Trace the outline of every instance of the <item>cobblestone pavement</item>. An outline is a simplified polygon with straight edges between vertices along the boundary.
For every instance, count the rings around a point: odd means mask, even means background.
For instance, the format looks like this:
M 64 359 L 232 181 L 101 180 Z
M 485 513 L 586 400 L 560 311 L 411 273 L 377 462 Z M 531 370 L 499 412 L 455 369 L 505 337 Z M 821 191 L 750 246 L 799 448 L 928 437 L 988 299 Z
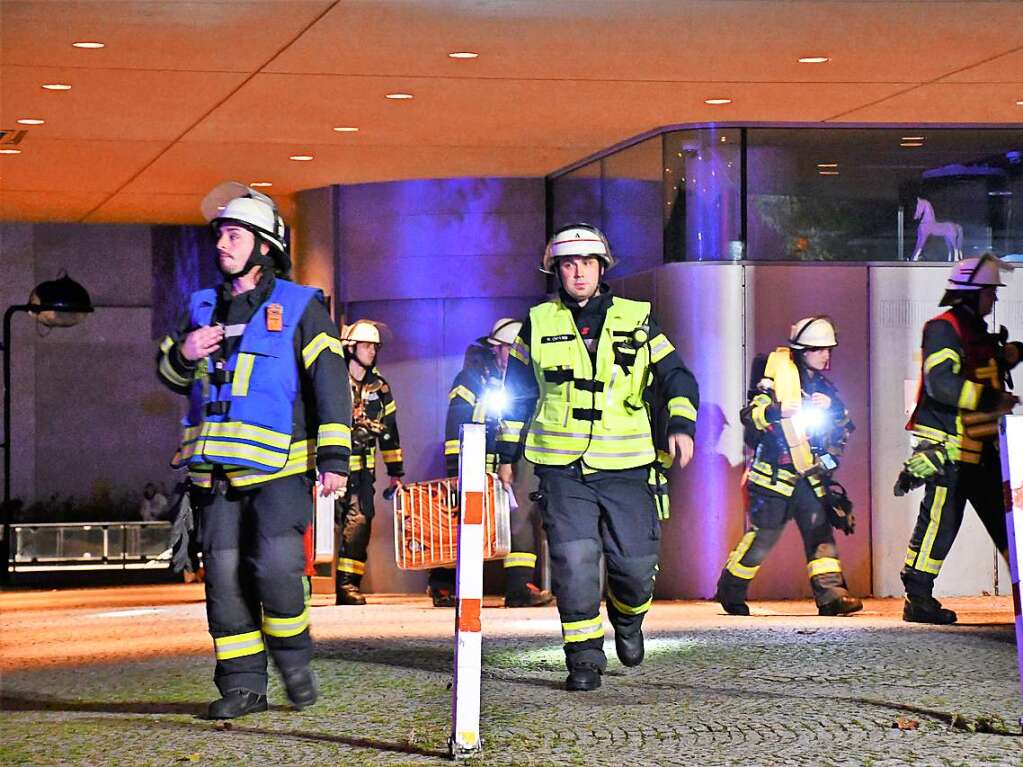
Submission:
M 863 614 L 849 618 L 818 618 L 808 602 L 758 603 L 750 618 L 730 618 L 709 602 L 658 602 L 647 624 L 647 660 L 638 669 L 626 669 L 612 659 L 602 689 L 589 693 L 566 693 L 556 610 L 484 610 L 483 754 L 468 763 L 487 765 L 917 765 L 1023 765 L 1023 743 L 1017 718 L 1022 714 L 1010 601 L 1004 597 L 945 601 L 960 612 L 961 625 L 939 628 L 902 624 L 896 600 L 870 600 Z M 421 597 L 379 598 L 364 608 L 315 607 L 312 620 L 318 640 L 315 667 L 323 684 L 320 704 L 298 713 L 282 705 L 224 726 L 198 718 L 212 694 L 211 660 L 199 592 L 186 586 L 50 594 L 42 592 L 0 594 L 3 731 L 0 764 L 184 765 L 445 765 L 451 706 L 452 611 L 431 609 Z M 270 691 L 273 704 L 285 701 L 277 686 Z

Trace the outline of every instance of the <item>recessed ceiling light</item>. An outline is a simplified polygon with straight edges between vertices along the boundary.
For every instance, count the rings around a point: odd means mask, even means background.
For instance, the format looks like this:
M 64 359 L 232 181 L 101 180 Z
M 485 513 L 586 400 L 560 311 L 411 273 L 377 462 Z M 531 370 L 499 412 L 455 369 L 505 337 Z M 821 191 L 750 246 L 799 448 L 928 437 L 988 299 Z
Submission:
M 353 133 L 359 131 L 359 127 L 334 127 L 332 131 L 343 133 Z
M 312 155 L 297 154 L 289 156 L 289 159 L 295 161 L 310 161 L 314 159 Z
M 254 188 L 271 187 L 273 182 L 262 181 L 255 182 L 250 182 L 249 186 Z
M 905 141 L 900 143 L 900 147 L 919 147 L 923 146 L 923 142 L 917 142 Z
M 0 149 L 0 154 L 9 155 L 16 155 L 21 153 L 21 149 L 2 148 L 4 149 Z
M 44 89 L 55 91 L 66 91 L 70 90 L 72 86 L 70 84 L 60 83 L 48 83 L 41 86 Z
M 839 171 L 835 170 L 820 170 L 818 175 L 827 176 L 835 176 L 839 175 Z
M 479 53 L 468 51 L 457 51 L 448 53 L 448 57 L 454 59 L 474 59 L 479 57 Z
M 837 168 L 839 163 L 817 163 L 816 167 L 822 169 Z
M 925 136 L 902 136 L 900 141 L 909 142 L 921 142 L 925 140 Z
M 395 92 L 393 93 L 389 93 L 384 96 L 388 99 L 397 100 L 408 100 L 414 98 L 413 94 L 400 92 Z
M 713 98 L 709 99 L 705 99 L 704 103 L 711 105 L 723 105 L 732 103 L 732 99 L 724 98 Z
M 41 119 L 31 118 L 24 118 L 16 120 L 18 124 L 27 125 L 41 125 L 45 123 L 45 121 Z
M 105 43 L 94 41 L 79 41 L 72 43 L 73 47 L 84 49 L 100 49 L 105 47 Z
M 1016 105 L 1019 106 L 1023 107 L 1023 100 L 1018 100 L 1020 101 L 1016 101 Z
M 822 56 L 805 56 L 798 59 L 798 63 L 811 64 L 819 64 L 826 63 L 830 61 L 830 57 Z

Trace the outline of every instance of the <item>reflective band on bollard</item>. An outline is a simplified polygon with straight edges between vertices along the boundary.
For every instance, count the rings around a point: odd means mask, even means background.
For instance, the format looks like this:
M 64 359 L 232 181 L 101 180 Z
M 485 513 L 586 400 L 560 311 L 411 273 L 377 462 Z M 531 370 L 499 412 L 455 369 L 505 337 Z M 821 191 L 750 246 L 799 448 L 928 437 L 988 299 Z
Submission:
M 1002 472 L 1006 514 L 1008 549 L 1015 617 L 1015 627 L 1017 654 L 1021 688 L 1023 696 L 1023 608 L 1021 604 L 1021 566 L 1023 562 L 1023 416 L 1010 415 L 1002 418 L 999 425 Z M 1023 726 L 1023 716 L 1019 722 Z
M 457 558 L 455 673 L 453 687 L 453 725 L 449 745 L 450 755 L 455 759 L 468 757 L 482 750 L 480 731 L 481 643 L 482 638 L 480 617 L 482 602 L 483 574 L 484 521 L 486 426 L 482 424 L 466 424 L 461 427 L 459 465 L 460 515 Z

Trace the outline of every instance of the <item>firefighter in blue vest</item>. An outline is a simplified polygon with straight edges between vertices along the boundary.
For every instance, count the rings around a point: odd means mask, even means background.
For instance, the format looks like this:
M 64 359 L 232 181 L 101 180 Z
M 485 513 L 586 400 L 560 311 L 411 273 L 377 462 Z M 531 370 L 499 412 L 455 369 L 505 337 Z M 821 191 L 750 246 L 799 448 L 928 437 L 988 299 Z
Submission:
M 505 388 L 504 376 L 507 368 L 510 350 L 521 327 L 521 322 L 507 317 L 495 322 L 489 335 L 480 338 L 466 350 L 464 367 L 457 375 L 450 388 L 445 435 L 445 465 L 448 476 L 457 476 L 458 470 L 460 427 L 468 423 L 483 423 L 487 425 L 486 471 L 495 473 L 498 468 L 496 444 L 501 419 L 511 394 Z M 546 606 L 554 600 L 551 594 L 540 589 L 532 582 L 537 562 L 536 506 L 532 503 L 520 505 L 511 512 L 511 549 L 503 561 L 505 580 L 505 606 L 511 608 Z M 435 606 L 454 606 L 454 569 L 438 568 L 431 571 L 429 587 Z
M 349 481 L 345 495 L 337 503 L 337 518 L 340 531 L 336 572 L 336 605 L 361 605 L 367 602 L 360 589 L 366 565 L 374 510 L 374 490 L 376 451 L 379 446 L 390 481 L 385 498 L 400 489 L 403 473 L 403 458 L 397 422 L 397 407 L 391 387 L 375 365 L 381 344 L 380 325 L 369 320 L 358 320 L 343 329 L 342 339 L 351 387 L 353 406 L 353 426 Z
M 954 265 L 941 304 L 949 309 L 927 322 L 923 330 L 921 382 L 917 404 L 907 427 L 913 434 L 914 452 L 904 465 L 894 492 L 899 496 L 920 485 L 926 488 L 901 574 L 906 593 L 903 615 L 904 621 L 940 624 L 953 624 L 958 617 L 932 596 L 934 582 L 960 528 L 967 500 L 974 507 L 998 550 L 1006 557 L 1008 546 L 997 430 L 998 417 L 1012 410 L 1019 400 L 1007 390 L 1011 387 L 1010 369 L 1018 363 L 1023 347 L 1019 342 L 1008 342 L 1004 326 L 999 333 L 990 333 L 985 318 L 993 311 L 1002 274 L 1013 267 L 990 254 L 964 259 Z
M 207 614 L 216 656 L 214 680 L 222 696 L 209 705 L 209 718 L 228 719 L 267 710 L 267 653 L 274 659 L 290 703 L 299 710 L 317 700 L 317 681 L 310 667 L 312 644 L 309 628 L 309 585 L 306 576 L 305 536 L 312 519 L 312 481 L 318 477 L 324 495 L 344 493 L 351 442 L 351 404 L 339 337 L 318 290 L 284 280 L 290 268 L 284 224 L 271 198 L 234 182 L 217 188 L 204 201 L 203 209 L 215 232 L 219 269 L 225 279 L 220 288 L 196 291 L 176 330 L 161 341 L 157 374 L 167 386 L 189 398 L 182 442 L 174 462 L 189 469 L 192 505 L 201 521 L 200 539 L 204 559 Z
M 745 480 L 750 526 L 722 568 L 715 597 L 729 615 L 750 615 L 746 597 L 749 585 L 790 520 L 795 521 L 802 536 L 810 583 L 820 616 L 846 615 L 862 609 L 862 601 L 848 593 L 832 527 L 851 535 L 854 527 L 852 508 L 842 488 L 831 477 L 854 426 L 834 384 L 824 375 L 838 342 L 836 328 L 830 318 L 821 315 L 800 319 L 791 328 L 788 347 L 781 347 L 754 363 L 748 402 L 739 415 L 755 452 Z
M 522 455 L 535 466 L 543 499 L 542 516 L 550 550 L 553 585 L 561 621 L 568 676 L 564 686 L 572 692 L 598 689 L 605 666 L 600 559 L 603 554 L 607 570 L 606 610 L 615 634 L 616 654 L 624 666 L 637 666 L 644 658 L 642 622 L 651 605 L 659 553 L 660 527 L 658 507 L 650 480 L 657 457 L 646 398 L 648 388 L 656 383 L 668 406 L 666 453 L 683 467 L 692 459 L 698 400 L 697 382 L 652 317 L 650 303 L 616 297 L 601 278 L 615 264 L 608 241 L 598 227 L 577 223 L 557 230 L 542 255 L 542 271 L 557 276 L 558 296 L 531 309 L 510 352 L 505 386 L 514 394 L 498 440 L 502 479 L 510 480 L 512 464 Z

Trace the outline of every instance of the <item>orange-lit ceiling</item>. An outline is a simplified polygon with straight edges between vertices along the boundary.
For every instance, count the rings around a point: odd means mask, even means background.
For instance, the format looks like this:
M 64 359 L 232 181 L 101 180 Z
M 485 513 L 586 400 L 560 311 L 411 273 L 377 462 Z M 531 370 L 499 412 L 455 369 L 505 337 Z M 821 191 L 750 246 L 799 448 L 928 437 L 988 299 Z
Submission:
M 472 175 L 540 176 L 606 146 L 663 124 L 712 121 L 1023 123 L 1023 2 L 723 0 L 108 0 L 0 0 L 0 130 L 27 130 L 15 154 L 0 154 L 0 218 L 102 222 L 198 222 L 202 194 L 221 180 L 267 181 L 287 213 L 294 192 L 335 183 Z M 799 64 L 799 56 L 830 56 L 826 64 Z M 75 49 L 75 41 L 101 41 L 103 49 Z M 453 51 L 479 52 L 477 59 L 451 60 Z M 43 83 L 68 83 L 70 91 L 44 91 Z M 389 92 L 411 92 L 413 100 L 387 100 Z M 705 98 L 731 98 L 727 106 L 706 105 Z M 41 126 L 18 126 L 21 118 L 44 119 Z M 295 153 L 313 155 L 307 163 L 288 160 Z M 357 127 L 359 132 L 337 133 L 333 127 Z

